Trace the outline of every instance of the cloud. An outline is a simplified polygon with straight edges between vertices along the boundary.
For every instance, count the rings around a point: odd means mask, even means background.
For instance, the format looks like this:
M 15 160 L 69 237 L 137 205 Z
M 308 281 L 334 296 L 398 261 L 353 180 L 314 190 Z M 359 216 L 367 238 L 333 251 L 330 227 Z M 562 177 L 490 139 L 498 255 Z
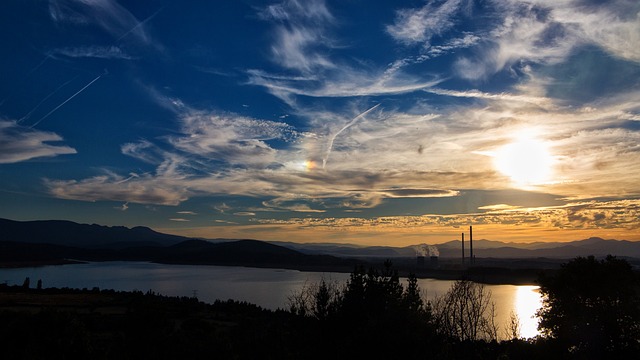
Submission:
M 386 26 L 386 30 L 394 39 L 407 45 L 421 44 L 428 43 L 433 36 L 440 35 L 452 28 L 455 24 L 453 17 L 458 13 L 462 4 L 461 0 L 448 0 L 443 2 L 431 1 L 419 9 L 404 9 L 396 11 L 396 18 L 394 24 Z
M 36 130 L 18 125 L 15 121 L 5 120 L 0 120 L 0 164 L 7 163 L 15 163 L 37 158 L 52 157 L 68 154 L 77 154 L 76 150 L 68 146 L 55 144 L 54 143 L 63 141 L 63 138 L 57 134 L 52 132 Z
M 537 226 L 547 229 L 610 229 L 622 228 L 630 230 L 640 229 L 637 218 L 640 213 L 640 200 L 615 200 L 613 201 L 597 201 L 570 203 L 561 206 L 517 209 L 513 207 L 504 208 L 482 213 L 439 215 L 430 214 L 417 216 L 389 216 L 369 218 L 360 217 L 356 218 L 340 218 L 328 217 L 318 218 L 260 219 L 256 220 L 262 224 L 295 225 L 314 228 L 369 228 L 373 227 L 380 228 L 405 229 L 435 226 L 450 228 L 466 226 L 470 224 L 481 226 L 501 225 L 516 226 Z
M 478 210 L 497 211 L 509 210 L 513 210 L 521 208 L 521 206 L 514 206 L 506 204 L 493 204 L 495 205 L 490 205 L 482 206 L 478 207 Z
M 492 7 L 496 18 L 501 19 L 501 23 L 493 29 L 482 30 L 479 34 L 482 46 L 474 48 L 474 55 L 461 57 L 456 60 L 454 68 L 458 76 L 468 79 L 485 79 L 489 76 L 514 65 L 521 66 L 520 62 L 549 65 L 561 63 L 584 46 L 594 45 L 617 57 L 634 62 L 640 61 L 640 50 L 631 45 L 640 42 L 640 5 L 625 0 L 605 2 L 597 6 L 589 6 L 579 2 L 560 2 L 548 0 L 541 0 L 530 2 L 510 1 L 492 1 Z
M 126 202 L 119 207 L 114 207 L 114 208 L 123 212 L 128 210 L 129 209 L 128 202 Z
M 262 19 L 275 22 L 274 36 L 275 40 L 271 48 L 273 61 L 286 68 L 308 73 L 314 70 L 334 67 L 333 63 L 322 53 L 321 49 L 333 46 L 327 34 L 328 29 L 334 20 L 324 1 L 320 0 L 307 1 L 303 4 L 294 0 L 289 0 L 281 3 L 268 6 L 258 13 Z
M 172 221 L 177 222 L 189 222 L 190 220 L 182 218 L 171 218 L 168 220 Z
M 220 115 L 203 112 L 191 112 L 181 118 L 183 136 L 169 138 L 169 143 L 177 149 L 187 153 L 209 158 L 213 160 L 234 164 L 238 164 L 267 167 L 275 161 L 275 151 L 267 142 L 272 140 L 291 141 L 297 137 L 298 133 L 290 126 L 282 122 L 260 120 L 232 115 Z
M 553 101 L 550 99 L 545 97 L 522 94 L 496 93 L 489 93 L 476 90 L 459 91 L 436 88 L 430 88 L 423 91 L 439 95 L 455 97 L 472 98 L 490 100 L 510 101 L 517 102 L 523 102 L 548 107 L 553 106 Z
M 425 197 L 423 198 L 440 197 L 448 197 L 460 195 L 458 191 L 435 189 L 427 189 L 405 188 L 399 189 L 393 189 L 381 190 L 385 197 L 392 198 L 418 198 Z
M 298 19 L 302 19 L 309 20 L 313 22 L 321 22 L 332 21 L 335 19 L 328 9 L 324 0 L 315 0 L 302 2 L 297 0 L 287 0 L 279 3 L 270 5 L 263 9 L 259 13 L 260 17 L 266 20 L 289 21 L 295 21 Z
M 465 101 L 438 108 L 417 106 L 408 113 L 381 105 L 354 122 L 356 116 L 372 106 L 361 101 L 350 101 L 346 107 L 330 110 L 297 108 L 295 117 L 306 120 L 304 133 L 284 122 L 257 119 L 224 112 L 194 109 L 175 99 L 164 99 L 182 104 L 176 109 L 179 131 L 152 142 L 145 140 L 122 145 L 122 153 L 156 167 L 154 171 L 127 178 L 113 173 L 77 181 L 49 181 L 50 191 L 57 196 L 95 201 L 103 199 L 157 204 L 174 205 L 193 197 L 225 194 L 269 199 L 266 206 L 275 210 L 319 212 L 334 208 L 353 209 L 372 208 L 391 198 L 406 198 L 459 196 L 467 189 L 502 189 L 515 187 L 508 177 L 498 174 L 490 156 L 523 132 L 540 134 L 554 160 L 553 181 L 538 185 L 536 190 L 571 199 L 640 195 L 640 188 L 634 175 L 640 170 L 637 158 L 640 135 L 629 122 L 634 122 L 640 110 L 632 92 L 590 103 L 590 108 L 577 109 L 537 94 L 535 76 L 520 84 L 512 92 L 493 93 L 477 90 L 428 89 L 431 94 Z M 320 165 L 330 147 L 331 159 L 323 170 Z
M 226 212 L 232 209 L 232 208 L 225 203 L 221 203 L 223 204 L 215 205 L 214 208 L 215 210 L 219 211 L 219 212 L 224 214 Z
M 86 47 L 73 47 L 61 48 L 53 50 L 49 55 L 61 55 L 73 58 L 89 58 L 112 59 L 133 60 L 135 58 L 128 54 L 119 47 L 117 46 L 90 46 Z
M 59 180 L 45 179 L 44 183 L 50 193 L 58 198 L 89 201 L 101 201 L 106 200 L 145 204 L 170 205 L 177 205 L 186 200 L 193 195 L 192 191 L 179 184 L 183 176 L 175 169 L 179 166 L 174 162 L 178 159 L 168 159 L 159 165 L 154 176 L 148 173 L 140 175 L 135 174 L 126 178 L 105 169 L 104 174 L 80 180 Z
M 142 43 L 149 43 L 151 40 L 144 27 L 138 19 L 128 10 L 113 0 L 95 0 L 91 1 L 75 0 L 49 0 L 49 13 L 52 19 L 57 22 L 65 22 L 83 26 L 94 25 L 101 28 L 115 38 L 119 40 L 124 35 L 130 35 Z
M 176 214 L 189 215 L 197 215 L 197 213 L 192 211 L 179 211 L 175 213 L 178 213 Z
M 426 80 L 405 76 L 396 67 L 385 70 L 375 70 L 367 71 L 346 65 L 332 73 L 328 74 L 321 82 L 307 79 L 283 80 L 260 71 L 249 70 L 249 84 L 263 86 L 274 95 L 291 105 L 295 105 L 291 99 L 293 95 L 314 97 L 318 98 L 325 97 L 353 97 L 372 96 L 390 94 L 400 94 L 412 92 L 435 86 L 444 80 L 436 77 Z
M 331 55 L 346 46 L 340 45 L 340 40 L 334 39 L 330 31 L 337 23 L 324 1 L 305 2 L 304 6 L 297 1 L 287 1 L 280 4 L 269 6 L 259 13 L 263 19 L 274 22 L 274 41 L 271 46 L 273 61 L 286 70 L 295 70 L 295 76 L 289 71 L 284 75 L 255 69 L 247 70 L 249 84 L 264 87 L 272 94 L 295 108 L 295 96 L 326 97 L 353 97 L 414 92 L 439 83 L 441 79 L 434 77 L 427 80 L 416 79 L 403 73 L 399 66 L 394 65 L 384 68 L 367 66 L 366 61 L 338 59 Z
M 640 42 L 640 6 L 636 1 L 616 0 L 604 2 L 598 5 L 589 6 L 585 3 L 575 3 L 574 7 L 551 1 L 542 2 L 547 6 L 552 7 L 554 16 L 559 22 L 576 24 L 576 34 L 587 42 L 595 44 L 603 48 L 609 53 L 629 61 L 640 62 L 640 49 L 633 45 Z
M 473 184 L 491 183 L 491 172 L 474 177 L 454 172 L 428 171 L 425 163 L 416 162 L 421 156 L 417 150 L 425 134 L 431 133 L 430 126 L 441 126 L 431 122 L 434 116 L 407 116 L 382 113 L 372 119 L 364 118 L 350 127 L 334 140 L 331 165 L 325 170 L 297 165 L 306 161 L 320 163 L 328 145 L 329 137 L 298 133 L 288 124 L 248 118 L 231 114 L 219 114 L 189 109 L 181 117 L 181 133 L 165 137 L 164 144 L 153 144 L 146 140 L 122 145 L 122 153 L 156 166 L 155 171 L 126 177 L 110 172 L 82 180 L 47 180 L 46 184 L 54 195 L 62 198 L 90 200 L 113 200 L 156 204 L 175 205 L 193 196 L 220 194 L 273 198 L 272 208 L 301 212 L 323 212 L 328 207 L 347 205 L 356 208 L 377 206 L 383 198 L 453 196 L 458 193 L 448 187 L 460 188 Z M 451 151 L 445 150 L 438 155 L 427 146 L 431 161 L 451 155 Z M 273 140 L 289 142 L 289 148 L 275 148 L 268 143 Z M 307 204 L 314 199 L 329 199 L 320 207 Z M 437 188 L 424 188 L 427 183 L 435 184 Z M 423 127 L 423 131 L 415 132 L 415 125 Z M 406 136 L 404 144 L 396 141 Z M 447 187 L 439 188 L 444 183 Z
M 253 216 L 257 215 L 253 212 L 249 212 L 244 211 L 240 212 L 236 212 L 232 215 L 239 216 Z

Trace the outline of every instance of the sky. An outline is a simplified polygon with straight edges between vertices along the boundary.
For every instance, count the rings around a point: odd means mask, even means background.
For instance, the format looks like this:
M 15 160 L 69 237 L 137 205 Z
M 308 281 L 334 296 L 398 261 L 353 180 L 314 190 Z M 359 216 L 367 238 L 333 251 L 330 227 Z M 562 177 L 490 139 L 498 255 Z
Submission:
M 328 242 L 398 246 L 449 241 L 473 225 L 475 238 L 520 242 L 577 240 L 593 236 L 640 241 L 640 3 L 635 0 L 528 0 L 441 1 L 309 0 L 261 1 L 245 0 L 197 1 L 161 0 L 7 0 L 0 3 L 0 217 L 18 220 L 58 219 L 106 225 L 147 226 L 162 232 L 207 238 L 245 238 L 302 242 Z

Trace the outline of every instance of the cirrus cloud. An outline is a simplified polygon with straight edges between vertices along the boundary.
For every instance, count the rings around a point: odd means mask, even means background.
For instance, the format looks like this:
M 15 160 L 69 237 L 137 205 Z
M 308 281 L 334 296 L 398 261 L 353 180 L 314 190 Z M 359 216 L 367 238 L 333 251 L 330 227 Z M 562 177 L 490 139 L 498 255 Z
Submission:
M 36 158 L 51 157 L 68 154 L 76 154 L 77 152 L 74 148 L 56 143 L 63 141 L 61 136 L 53 132 L 43 131 L 25 127 L 18 124 L 14 121 L 4 120 L 0 120 L 0 164 L 5 163 L 13 163 L 25 161 Z

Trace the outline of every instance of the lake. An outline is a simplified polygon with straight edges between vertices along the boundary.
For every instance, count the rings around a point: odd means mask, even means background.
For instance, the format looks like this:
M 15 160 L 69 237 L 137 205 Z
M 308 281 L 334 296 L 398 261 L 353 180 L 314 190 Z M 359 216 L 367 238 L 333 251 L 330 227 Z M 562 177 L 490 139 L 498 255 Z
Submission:
M 12 285 L 21 285 L 26 277 L 30 277 L 32 288 L 40 278 L 43 282 L 43 287 L 98 288 L 126 291 L 139 290 L 145 292 L 149 290 L 168 296 L 196 296 L 199 300 L 210 303 L 218 299 L 224 300 L 231 299 L 250 302 L 269 309 L 286 308 L 289 296 L 303 288 L 307 284 L 317 283 L 322 279 L 343 283 L 350 277 L 348 273 L 333 273 L 307 272 L 292 270 L 222 266 L 170 265 L 142 262 L 97 262 L 91 263 L 49 266 L 32 268 L 0 269 L 0 281 Z M 535 312 L 541 305 L 541 297 L 537 286 L 495 285 L 485 285 L 491 292 L 497 311 L 497 323 L 502 334 L 512 312 L 519 317 L 522 337 L 532 337 L 538 334 Z M 418 283 L 426 298 L 430 299 L 445 294 L 454 281 L 430 279 L 419 279 Z

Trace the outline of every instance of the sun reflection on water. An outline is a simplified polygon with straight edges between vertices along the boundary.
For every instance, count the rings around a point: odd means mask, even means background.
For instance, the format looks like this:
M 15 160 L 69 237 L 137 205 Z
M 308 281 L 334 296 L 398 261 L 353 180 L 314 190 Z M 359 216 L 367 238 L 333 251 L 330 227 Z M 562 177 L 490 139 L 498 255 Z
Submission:
M 527 338 L 533 337 L 539 334 L 537 329 L 538 323 L 538 319 L 535 314 L 538 309 L 542 306 L 542 298 L 538 286 L 518 286 L 516 292 L 514 302 L 514 310 L 520 321 L 520 337 Z

